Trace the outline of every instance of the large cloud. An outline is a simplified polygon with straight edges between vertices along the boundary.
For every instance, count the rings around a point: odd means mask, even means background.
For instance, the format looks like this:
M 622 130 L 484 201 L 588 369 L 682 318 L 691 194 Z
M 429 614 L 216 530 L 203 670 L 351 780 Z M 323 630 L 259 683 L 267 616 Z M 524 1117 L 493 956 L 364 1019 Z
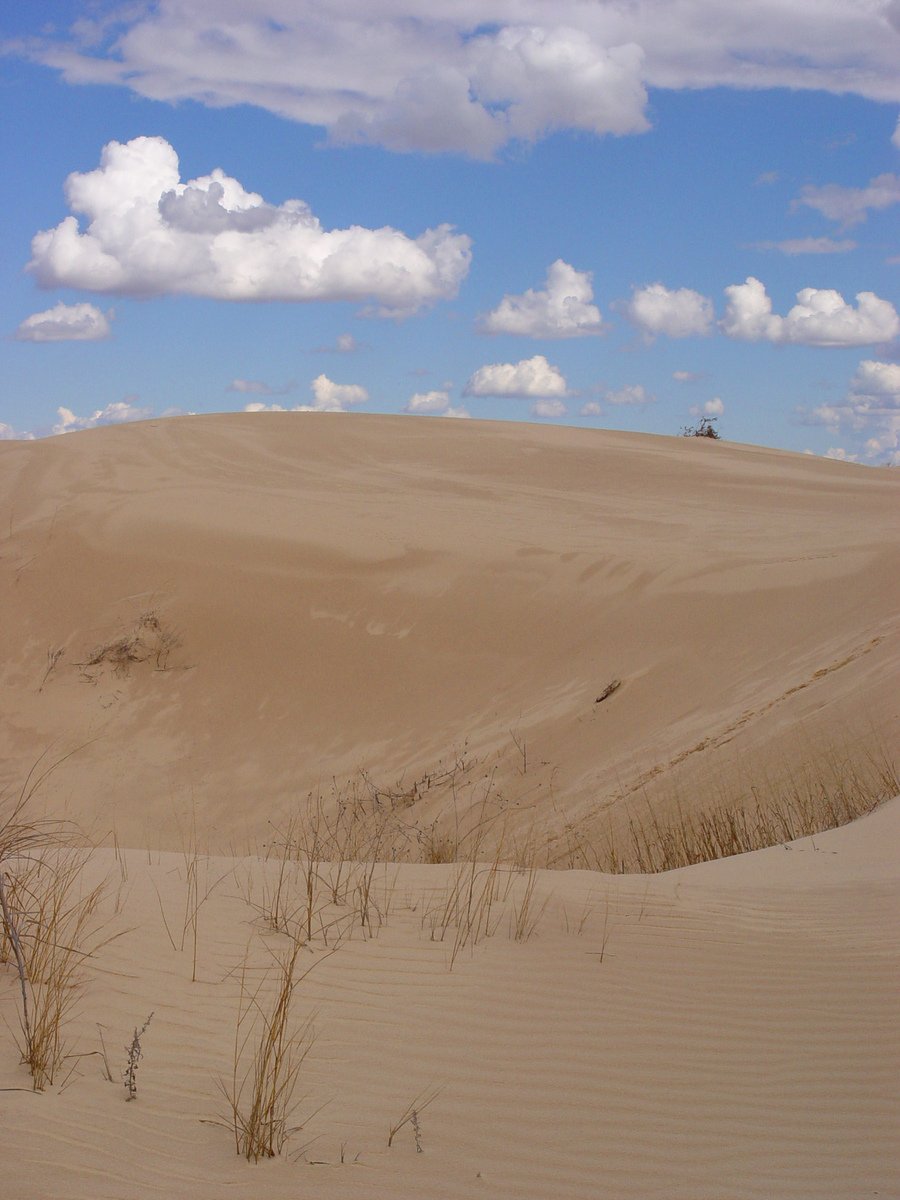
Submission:
M 743 340 L 839 347 L 887 343 L 900 333 L 900 318 L 891 303 L 868 291 L 856 295 L 857 307 L 847 303 L 839 292 L 829 289 L 806 288 L 797 293 L 797 303 L 784 317 L 773 313 L 771 300 L 763 284 L 753 276 L 744 282 L 724 289 L 728 300 L 722 327 L 727 336 Z
M 561 259 L 556 261 L 548 268 L 544 290 L 527 289 L 523 295 L 505 295 L 496 309 L 480 318 L 478 325 L 483 332 L 494 334 L 506 333 L 541 338 L 565 338 L 601 333 L 602 319 L 599 309 L 592 304 L 593 292 L 590 272 L 580 272 Z
M 112 141 L 104 147 L 98 170 L 69 175 L 65 193 L 72 212 L 85 215 L 88 227 L 82 233 L 75 215 L 33 237 L 30 269 L 43 287 L 70 286 L 96 292 L 142 295 L 181 293 L 227 300 L 373 300 L 380 315 L 405 315 L 439 299 L 453 296 L 469 268 L 471 240 L 442 225 L 413 239 L 392 228 L 325 230 L 303 201 L 293 199 L 274 207 L 217 168 L 207 176 L 181 183 L 176 150 L 161 137 L 139 137 L 125 144 Z
M 560 128 L 624 135 L 645 129 L 645 87 L 786 87 L 849 91 L 880 101 L 899 100 L 897 7 L 870 0 L 759 0 L 748 20 L 747 5 L 734 0 L 632 0 L 628 3 L 528 0 L 434 0 L 427 7 L 412 0 L 371 0 L 363 5 L 331 0 L 160 0 L 154 5 L 123 6 L 108 26 L 81 18 L 73 34 L 46 35 L 18 47 L 21 53 L 62 70 L 69 81 L 120 84 L 150 98 L 169 101 L 191 99 L 217 107 L 251 103 L 291 119 L 327 128 L 334 139 L 368 140 L 399 149 L 448 150 L 489 157 L 509 138 L 533 139 Z
M 531 358 L 514 363 L 501 363 L 485 365 L 476 370 L 464 388 L 464 395 L 475 396 L 561 398 L 567 394 L 566 381 L 560 370 L 540 354 Z
M 631 299 L 620 306 L 629 320 L 649 338 L 662 334 L 675 338 L 694 336 L 703 336 L 711 332 L 714 318 L 713 305 L 709 299 L 688 288 L 670 290 L 658 282 L 634 290 Z
M 32 315 L 21 322 L 16 331 L 15 337 L 19 340 L 32 342 L 87 341 L 105 340 L 111 334 L 110 321 L 113 315 L 112 309 L 106 314 L 88 302 L 69 305 L 59 303 L 52 308 Z

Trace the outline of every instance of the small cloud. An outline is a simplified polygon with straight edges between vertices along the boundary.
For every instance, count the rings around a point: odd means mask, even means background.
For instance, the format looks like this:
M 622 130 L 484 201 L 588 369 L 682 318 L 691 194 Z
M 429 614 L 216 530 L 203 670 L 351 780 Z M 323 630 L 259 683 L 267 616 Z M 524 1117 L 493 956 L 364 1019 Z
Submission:
M 755 178 L 754 183 L 755 186 L 768 186 L 777 182 L 780 177 L 780 173 L 776 170 L 771 170 L 762 173 Z
M 891 138 L 892 144 L 898 149 L 900 149 L 900 117 L 898 117 L 897 124 Z
M 478 327 L 482 332 L 493 334 L 510 334 L 541 338 L 567 338 L 598 334 L 605 331 L 599 309 L 591 303 L 593 294 L 591 272 L 580 272 L 559 258 L 548 268 L 544 290 L 527 289 L 523 295 L 506 295 L 495 310 L 479 318 Z
M 618 305 L 629 321 L 642 331 L 649 341 L 661 333 L 673 338 L 708 335 L 713 329 L 714 314 L 712 302 L 704 296 L 688 288 L 671 290 L 658 282 L 634 290 L 631 299 Z
M 366 344 L 358 341 L 351 333 L 346 332 L 338 335 L 334 343 L 321 345 L 314 348 L 314 352 L 321 353 L 327 353 L 348 354 L 355 353 L 367 348 Z
M 485 365 L 476 370 L 464 388 L 464 395 L 528 398 L 533 397 L 561 397 L 567 394 L 566 380 L 558 368 L 540 354 L 531 358 L 514 363 L 501 363 Z
M 369 401 L 369 394 L 364 387 L 354 384 L 339 384 L 331 380 L 325 374 L 321 374 L 313 380 L 311 385 L 315 402 L 309 409 L 316 411 L 345 411 L 350 407 Z
M 643 385 L 627 385 L 619 389 L 606 391 L 603 398 L 607 404 L 618 406 L 644 406 L 655 402 L 655 396 L 647 392 Z
M 470 416 L 469 412 L 461 407 L 455 407 L 451 405 L 448 390 L 434 390 L 427 392 L 414 394 L 410 399 L 405 407 L 404 411 L 410 414 L 443 416 L 448 417 L 466 418 Z
M 129 395 L 122 401 L 111 403 L 102 409 L 96 410 L 88 417 L 79 417 L 71 410 L 62 406 L 57 409 L 59 420 L 52 430 L 52 434 L 62 434 L 104 425 L 118 424 L 147 419 L 153 416 L 153 410 L 148 407 L 140 407 L 135 403 L 139 398 L 135 395 Z
M 697 405 L 691 406 L 690 411 L 691 415 L 700 417 L 704 416 L 709 417 L 718 417 L 724 414 L 725 407 L 723 402 L 719 396 L 707 401 L 702 405 Z
M 869 212 L 882 210 L 900 202 L 900 177 L 891 173 L 885 173 L 874 178 L 863 188 L 850 188 L 832 183 L 820 187 L 808 185 L 802 189 L 800 197 L 793 202 L 792 207 L 807 206 L 819 212 L 828 219 L 838 222 L 845 228 L 865 221 Z
M 567 415 L 567 410 L 566 406 L 560 399 L 544 399 L 536 402 L 532 407 L 530 411 L 533 416 L 545 419 L 554 419 Z
M 861 292 L 856 297 L 857 307 L 847 304 L 836 290 L 806 288 L 797 293 L 797 304 L 783 317 L 773 313 L 771 301 L 763 284 L 751 275 L 743 284 L 729 286 L 725 290 L 728 302 L 721 325 L 727 336 L 741 340 L 830 347 L 840 347 L 887 343 L 900 333 L 900 318 L 892 304 L 870 292 Z
M 839 447 L 830 448 L 824 453 L 823 457 L 834 460 L 854 463 L 859 461 L 859 457 L 857 454 L 853 454 L 842 448 Z
M 584 404 L 580 410 L 580 416 L 601 416 L 603 412 L 602 404 L 598 401 L 594 400 Z
M 690 383 L 699 381 L 704 377 L 703 373 L 687 371 L 688 370 L 677 370 L 672 373 L 673 380 L 682 383 Z
M 333 381 L 324 374 L 320 374 L 310 384 L 313 394 L 313 404 L 293 406 L 289 408 L 277 403 L 268 404 L 261 401 L 253 401 L 246 404 L 243 411 L 249 412 L 345 412 L 351 407 L 369 401 L 369 394 L 364 387 L 354 384 L 340 384 Z
M 40 343 L 66 341 L 97 341 L 107 339 L 111 333 L 110 321 L 114 318 L 114 310 L 110 309 L 106 314 L 90 303 L 81 303 L 73 305 L 59 303 L 52 308 L 32 315 L 21 322 L 15 333 L 16 340 Z
M 250 394 L 270 396 L 275 395 L 283 395 L 295 389 L 296 384 L 292 381 L 280 387 L 273 387 L 263 381 L 257 380 L 247 380 L 238 378 L 232 380 L 227 387 L 226 391 L 242 394 Z
M 794 256 L 810 254 L 822 255 L 846 253 L 857 248 L 858 243 L 851 239 L 836 240 L 828 237 L 808 237 L 796 239 L 789 239 L 777 242 L 769 241 L 755 243 L 754 248 L 764 251 L 777 251 L 788 256 Z
M 34 440 L 34 434 L 29 432 L 21 433 L 17 432 L 12 426 L 0 421 L 0 441 L 23 440 Z

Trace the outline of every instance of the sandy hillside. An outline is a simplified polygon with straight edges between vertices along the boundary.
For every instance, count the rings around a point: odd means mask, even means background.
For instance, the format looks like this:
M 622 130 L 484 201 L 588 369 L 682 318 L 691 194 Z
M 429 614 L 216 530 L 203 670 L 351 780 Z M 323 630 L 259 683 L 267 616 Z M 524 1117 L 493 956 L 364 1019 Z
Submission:
M 888 764 L 898 742 L 900 475 L 750 447 L 583 430 L 385 417 L 256 414 L 167 420 L 0 447 L 0 760 L 0 876 L 10 915 L 0 942 L 0 1192 L 5 1200 L 293 1200 L 298 1196 L 337 1200 L 856 1200 L 900 1195 L 897 992 L 900 957 L 900 798 Z M 306 1050 L 285 1120 L 294 1129 L 278 1157 L 251 1164 L 236 1153 L 227 1092 L 247 1116 L 249 1063 L 287 962 L 294 961 L 285 1043 Z M 743 794 L 776 829 L 769 848 L 655 874 L 548 868 L 598 866 L 610 835 L 660 844 L 667 829 L 698 840 L 697 819 Z M 38 1094 L 20 1057 L 22 1001 L 10 920 L 29 960 L 73 966 L 56 1065 Z M 39 906 L 56 874 L 14 853 L 10 811 L 37 784 L 20 818 L 67 818 L 98 848 L 50 851 L 84 865 L 61 904 Z M 793 839 L 784 823 L 806 806 L 820 813 L 835 796 L 884 801 L 844 827 Z M 52 972 L 28 968 L 33 1022 Z M 95 885 L 103 885 L 79 939 L 70 924 Z M 140 1058 L 127 1095 L 128 1047 L 140 1027 Z
M 425 774 L 465 768 L 455 792 L 458 808 L 482 799 L 486 783 L 514 829 L 594 822 L 617 797 L 649 784 L 670 804 L 672 790 L 708 793 L 852 743 L 896 742 L 900 555 L 900 477 L 895 473 L 728 443 L 523 425 L 323 414 L 251 414 L 171 419 L 0 447 L 0 593 L 0 755 L 5 785 L 16 788 L 37 757 L 77 751 L 42 788 L 42 796 L 107 841 L 177 850 L 193 817 L 220 850 L 249 847 L 306 792 L 360 779 L 407 794 L 410 826 L 426 827 L 447 807 L 447 789 L 412 788 Z
M 314 1014 L 315 1038 L 298 1081 L 295 1133 L 282 1158 L 251 1164 L 236 1156 L 230 1132 L 214 1122 L 227 1111 L 216 1080 L 231 1078 L 241 964 L 246 960 L 253 988 L 291 938 L 271 932 L 248 900 L 264 907 L 263 864 L 244 859 L 199 864 L 201 910 L 195 972 L 191 930 L 181 950 L 187 867 L 179 855 L 102 852 L 93 867 L 110 872 L 106 933 L 125 931 L 90 962 L 85 993 L 67 1030 L 79 1057 L 44 1094 L 0 1091 L 0 1164 L 7 1200 L 202 1200 L 319 1197 L 323 1200 L 499 1197 L 508 1200 L 854 1200 L 899 1195 L 896 993 L 900 896 L 896 877 L 900 800 L 844 828 L 749 855 L 653 876 L 607 876 L 581 871 L 539 873 L 534 892 L 534 928 L 526 941 L 513 937 L 529 877 L 501 872 L 488 935 L 452 957 L 458 929 L 441 925 L 456 867 L 403 865 L 375 873 L 370 928 L 361 926 L 352 902 L 334 907 L 321 895 L 326 921 L 344 913 L 338 949 L 329 957 L 321 934 L 301 951 L 300 968 L 312 967 L 293 997 L 297 1024 Z M 124 1048 L 151 1011 L 132 1104 L 123 1089 Z M 9 1034 L 0 1040 L 0 1089 L 28 1087 Z M 420 1153 L 410 1123 L 387 1145 L 388 1132 L 410 1103 L 441 1089 L 418 1117 Z M 15 981 L 0 976 L 0 1006 L 13 1021 Z M 112 1079 L 103 1078 L 102 1032 Z

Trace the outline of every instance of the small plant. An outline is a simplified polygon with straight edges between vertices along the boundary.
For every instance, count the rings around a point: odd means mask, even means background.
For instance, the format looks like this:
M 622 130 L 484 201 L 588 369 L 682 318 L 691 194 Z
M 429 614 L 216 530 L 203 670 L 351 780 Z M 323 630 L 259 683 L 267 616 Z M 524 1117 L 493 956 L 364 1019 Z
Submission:
M 689 425 L 682 428 L 681 435 L 687 437 L 707 438 L 716 440 L 720 440 L 721 436 L 717 430 L 715 424 L 717 417 L 702 416 L 694 426 Z
M 143 1053 L 141 1040 L 148 1028 L 155 1013 L 151 1012 L 140 1029 L 135 1027 L 131 1044 L 125 1047 L 127 1056 L 126 1066 L 123 1072 L 124 1084 L 127 1093 L 126 1100 L 131 1101 L 137 1098 L 137 1072 Z
M 390 1149 L 396 1135 L 408 1124 L 412 1126 L 417 1153 L 422 1153 L 420 1115 L 438 1096 L 442 1089 L 439 1087 L 424 1091 L 414 1098 L 403 1111 L 396 1123 L 390 1127 L 387 1144 Z

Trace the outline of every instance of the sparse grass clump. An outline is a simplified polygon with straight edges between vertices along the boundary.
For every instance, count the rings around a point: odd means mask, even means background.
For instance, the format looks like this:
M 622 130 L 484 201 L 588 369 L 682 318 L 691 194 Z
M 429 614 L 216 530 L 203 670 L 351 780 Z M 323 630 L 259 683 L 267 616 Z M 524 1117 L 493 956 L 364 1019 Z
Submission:
M 287 953 L 276 962 L 274 996 L 267 1004 L 262 992 L 269 981 L 268 975 L 254 988 L 249 981 L 246 961 L 241 972 L 239 1008 L 235 1029 L 232 1076 L 228 1082 L 219 1082 L 228 1104 L 227 1124 L 233 1132 L 236 1153 L 252 1162 L 280 1155 L 289 1136 L 299 1127 L 290 1123 L 299 1101 L 296 1091 L 302 1066 L 313 1042 L 312 1016 L 297 1028 L 293 1019 L 292 1007 L 295 992 L 300 982 L 322 959 L 300 972 L 297 961 L 302 945 L 296 939 Z
M 65 1024 L 78 999 L 84 982 L 84 962 L 96 946 L 97 910 L 103 890 L 102 885 L 86 890 L 81 883 L 85 858 L 74 851 L 61 850 L 11 861 L 0 873 L 4 947 L 0 959 L 14 957 L 22 994 L 19 1043 L 22 1060 L 30 1070 L 34 1091 L 53 1085 L 66 1058 Z
M 33 819 L 28 804 L 43 781 L 75 751 L 50 762 L 43 756 L 34 764 L 17 796 L 0 798 L 0 964 L 12 962 L 18 975 L 21 995 L 18 1042 L 22 1060 L 30 1072 L 34 1091 L 53 1085 L 68 1054 L 64 1028 L 83 987 L 85 961 L 98 946 L 97 910 L 104 889 L 102 884 L 88 889 L 82 878 L 87 856 L 69 846 L 70 832 L 63 823 Z

